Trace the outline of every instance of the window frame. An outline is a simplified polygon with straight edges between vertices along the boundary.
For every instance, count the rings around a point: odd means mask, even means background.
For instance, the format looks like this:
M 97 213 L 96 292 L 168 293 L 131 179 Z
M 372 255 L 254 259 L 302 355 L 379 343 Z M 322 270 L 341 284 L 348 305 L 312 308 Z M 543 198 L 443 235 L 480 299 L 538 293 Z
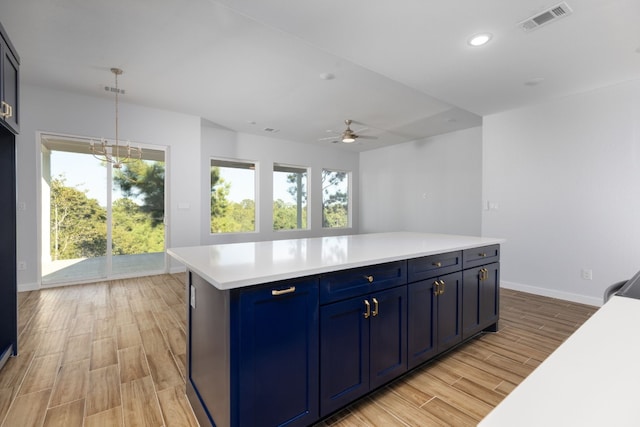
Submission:
M 311 229 L 311 214 L 311 200 L 310 195 L 311 167 L 294 165 L 274 162 L 272 170 L 272 213 L 275 214 L 274 207 L 276 201 L 275 196 L 275 172 L 285 172 L 301 174 L 304 173 L 305 177 L 305 181 L 303 187 L 304 201 L 303 205 L 301 200 L 296 200 L 295 204 L 297 217 L 297 228 L 288 228 L 276 229 L 274 224 L 275 220 L 275 215 L 272 215 L 272 229 L 274 232 L 293 231 L 302 231 Z M 306 224 L 302 227 L 302 219 L 306 214 Z M 297 194 L 301 194 L 299 190 Z
M 218 167 L 242 169 L 253 170 L 253 201 L 254 205 L 253 230 L 213 232 L 211 223 L 213 219 L 213 214 L 209 206 L 209 232 L 210 236 L 223 236 L 237 234 L 254 234 L 259 232 L 259 162 L 254 160 L 210 156 L 209 161 L 209 186 L 212 187 L 211 182 L 211 168 Z M 211 189 L 209 192 L 209 205 L 211 202 Z M 215 161 L 219 164 L 214 164 Z
M 353 227 L 352 222 L 352 208 L 353 204 L 352 197 L 352 171 L 323 167 L 321 173 L 322 180 L 321 185 L 322 192 L 321 197 L 321 222 L 323 230 L 338 229 L 348 229 Z M 325 171 L 336 173 L 345 173 L 347 180 L 347 186 L 346 190 L 347 194 L 346 202 L 347 206 L 347 224 L 344 226 L 325 226 L 325 200 L 324 177 Z

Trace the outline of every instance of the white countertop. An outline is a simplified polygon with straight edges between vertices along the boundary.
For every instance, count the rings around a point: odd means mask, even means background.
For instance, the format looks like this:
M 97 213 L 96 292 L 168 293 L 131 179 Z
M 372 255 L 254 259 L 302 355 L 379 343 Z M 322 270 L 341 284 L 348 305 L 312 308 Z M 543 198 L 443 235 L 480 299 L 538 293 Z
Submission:
M 606 303 L 553 353 L 480 423 L 480 427 L 569 426 L 640 426 L 640 300 L 614 296 Z
M 225 290 L 350 268 L 454 251 L 487 245 L 503 243 L 503 239 L 424 233 L 396 232 L 329 237 L 297 239 L 173 248 L 167 250 L 167 253 L 219 289 Z

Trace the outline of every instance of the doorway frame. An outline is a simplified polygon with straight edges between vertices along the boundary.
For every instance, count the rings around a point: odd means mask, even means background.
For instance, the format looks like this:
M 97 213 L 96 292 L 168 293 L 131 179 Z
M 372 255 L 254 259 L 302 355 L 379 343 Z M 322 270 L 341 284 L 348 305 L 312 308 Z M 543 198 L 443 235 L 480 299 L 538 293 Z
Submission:
M 152 275 L 167 274 L 170 270 L 170 258 L 167 253 L 167 249 L 170 245 L 170 229 L 169 190 L 169 146 L 135 142 L 131 143 L 143 149 L 164 151 L 165 177 L 164 200 L 164 229 L 163 270 L 143 271 L 134 273 L 112 274 L 111 267 L 112 254 L 108 263 L 106 277 L 64 281 L 43 284 L 42 278 L 43 266 L 43 234 L 44 229 L 43 218 L 42 187 L 43 172 L 42 145 L 43 138 L 48 136 L 60 139 L 65 139 L 71 142 L 76 141 L 88 144 L 90 140 L 97 141 L 105 138 L 100 138 L 76 135 L 59 132 L 36 131 L 36 175 L 36 195 L 37 199 L 36 220 L 37 248 L 36 270 L 38 287 L 42 289 L 63 286 L 100 282 L 104 281 L 148 276 Z M 113 196 L 110 188 L 107 192 L 108 201 Z M 115 140 L 106 138 L 109 144 L 114 144 Z M 106 227 L 110 230 L 112 226 L 109 221 Z M 112 241 L 109 235 L 108 243 Z

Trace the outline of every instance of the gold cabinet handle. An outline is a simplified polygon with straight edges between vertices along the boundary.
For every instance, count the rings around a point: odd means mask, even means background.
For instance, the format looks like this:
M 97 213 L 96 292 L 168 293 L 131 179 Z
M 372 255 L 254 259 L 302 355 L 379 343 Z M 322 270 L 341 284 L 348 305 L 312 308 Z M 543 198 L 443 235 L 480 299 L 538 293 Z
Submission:
M 485 253 L 479 253 L 478 256 L 482 257 L 486 257 L 488 255 Z
M 7 103 L 4 101 L 2 101 L 1 105 L 2 107 L 0 112 L 0 116 L 3 118 L 7 118 L 10 117 L 11 111 L 11 106 Z
M 432 265 L 436 267 L 441 267 L 442 265 L 443 264 L 439 261 L 432 263 Z
M 441 287 L 439 295 L 440 295 L 444 294 L 445 290 L 445 282 L 442 280 L 440 280 Z
M 480 272 L 480 277 L 479 275 L 480 280 L 486 280 L 489 278 L 488 269 L 484 268 L 483 268 L 479 270 Z
M 365 313 L 363 313 L 364 318 L 367 319 L 371 316 L 371 308 L 370 304 L 368 300 L 364 300 L 364 302 L 366 309 Z
M 433 291 L 435 296 L 438 296 L 440 291 L 440 283 L 436 280 L 434 283 L 434 291 Z
M 377 316 L 379 313 L 379 304 L 377 299 L 375 298 L 372 299 L 374 306 L 374 308 L 372 314 L 373 317 Z
M 275 290 L 275 289 L 271 291 L 272 296 L 277 296 L 292 293 L 294 293 L 296 289 L 295 286 L 288 287 L 290 288 L 279 290 Z
M 13 117 L 13 108 L 10 104 L 9 107 L 9 114 L 8 116 L 9 118 Z
M 362 276 L 370 283 L 373 283 L 374 279 L 375 278 L 371 275 L 364 275 L 366 276 Z

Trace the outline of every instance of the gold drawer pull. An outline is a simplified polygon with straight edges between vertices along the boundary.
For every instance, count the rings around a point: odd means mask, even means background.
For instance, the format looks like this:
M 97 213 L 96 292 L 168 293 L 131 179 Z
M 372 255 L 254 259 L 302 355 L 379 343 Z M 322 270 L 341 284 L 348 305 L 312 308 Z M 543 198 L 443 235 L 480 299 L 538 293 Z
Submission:
M 373 283 L 374 279 L 375 278 L 371 275 L 364 275 L 366 276 L 362 276 L 370 283 Z
M 478 256 L 482 257 L 486 257 L 488 255 L 485 253 L 479 253 Z
M 374 304 L 374 308 L 372 314 L 373 317 L 377 316 L 379 313 L 379 304 L 377 299 L 375 298 L 372 299 L 372 300 Z
M 1 106 L 0 117 L 4 118 L 8 118 L 11 117 L 12 113 L 12 109 L 10 105 L 7 102 L 3 101 L 2 100 Z
M 371 309 L 370 304 L 368 300 L 364 300 L 364 302 L 366 309 L 365 313 L 363 313 L 364 318 L 367 319 L 370 317 L 371 313 Z
M 443 264 L 439 261 L 437 262 L 432 263 L 433 266 L 437 267 L 441 267 L 442 265 Z
M 442 280 L 440 280 L 440 283 L 442 287 L 441 288 L 439 294 L 440 295 L 444 294 L 445 290 L 445 282 Z
M 433 291 L 435 296 L 438 296 L 440 293 L 440 283 L 436 280 L 434 283 L 434 291 Z
M 277 296 L 292 293 L 294 293 L 296 290 L 295 286 L 288 287 L 290 288 L 279 290 L 272 290 L 271 292 L 272 296 Z

